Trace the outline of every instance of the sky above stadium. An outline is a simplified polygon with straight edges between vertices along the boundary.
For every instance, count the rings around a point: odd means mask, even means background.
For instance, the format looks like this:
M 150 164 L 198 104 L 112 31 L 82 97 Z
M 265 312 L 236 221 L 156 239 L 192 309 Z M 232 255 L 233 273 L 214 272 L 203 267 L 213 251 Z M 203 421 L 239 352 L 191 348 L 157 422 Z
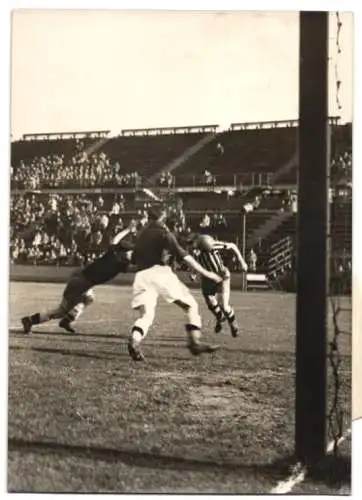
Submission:
M 12 133 L 14 140 L 24 133 L 37 133 L 96 130 L 110 130 L 115 134 L 125 128 L 138 128 L 214 124 L 226 127 L 232 122 L 287 119 L 298 118 L 299 17 L 297 13 L 237 12 L 230 13 L 186 12 L 55 11 L 17 11 L 13 14 L 12 33 Z M 330 18 L 330 115 L 341 115 L 344 121 L 352 120 L 353 42 L 353 18 L 351 14 L 341 14 L 342 28 L 340 34 L 341 55 L 337 56 L 335 41 L 336 31 L 335 15 Z M 334 65 L 338 57 L 339 75 L 342 83 L 340 91 L 341 111 L 336 108 Z

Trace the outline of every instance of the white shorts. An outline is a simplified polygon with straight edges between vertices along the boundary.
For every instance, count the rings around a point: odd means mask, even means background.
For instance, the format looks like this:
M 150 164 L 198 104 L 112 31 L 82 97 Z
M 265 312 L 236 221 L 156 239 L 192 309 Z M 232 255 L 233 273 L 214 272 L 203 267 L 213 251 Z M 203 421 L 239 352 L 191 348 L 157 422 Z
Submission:
M 133 285 L 133 294 L 131 306 L 135 309 L 141 306 L 155 306 L 160 295 L 166 302 L 171 303 L 176 301 L 180 301 L 190 307 L 195 305 L 195 300 L 190 291 L 179 279 L 169 266 L 156 265 L 152 267 L 136 273 Z

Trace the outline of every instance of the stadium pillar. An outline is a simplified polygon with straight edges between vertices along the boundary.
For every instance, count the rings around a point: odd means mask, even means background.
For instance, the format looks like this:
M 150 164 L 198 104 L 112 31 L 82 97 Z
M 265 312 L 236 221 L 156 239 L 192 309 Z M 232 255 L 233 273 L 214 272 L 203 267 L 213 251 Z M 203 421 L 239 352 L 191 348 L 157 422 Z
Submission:
M 242 255 L 245 260 L 246 258 L 246 213 L 243 213 L 242 220 Z
M 242 255 L 245 261 L 246 261 L 246 212 L 243 212 L 242 219 Z M 244 272 L 243 274 L 242 287 L 242 291 L 246 291 L 247 289 L 247 276 Z
M 304 463 L 315 463 L 326 454 L 326 399 L 327 311 L 328 281 L 328 190 L 329 186 L 328 129 L 328 12 L 300 12 L 299 137 L 298 221 L 297 299 L 296 380 L 296 456 Z

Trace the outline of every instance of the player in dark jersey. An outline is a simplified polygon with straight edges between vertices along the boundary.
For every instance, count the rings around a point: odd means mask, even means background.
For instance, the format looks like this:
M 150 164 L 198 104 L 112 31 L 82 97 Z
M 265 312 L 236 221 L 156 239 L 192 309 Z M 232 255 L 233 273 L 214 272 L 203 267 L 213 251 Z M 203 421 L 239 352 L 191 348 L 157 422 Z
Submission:
M 128 228 L 122 231 L 114 237 L 109 248 L 101 257 L 96 259 L 82 269 L 75 272 L 71 275 L 70 279 L 65 288 L 61 302 L 57 307 L 48 311 L 36 313 L 30 316 L 23 317 L 21 321 L 23 326 L 24 333 L 30 333 L 32 326 L 46 322 L 53 319 L 60 319 L 59 326 L 70 332 L 74 333 L 71 323 L 78 319 L 85 307 L 94 302 L 93 287 L 108 282 L 119 274 L 127 272 L 131 259 L 133 244 L 124 240 L 127 235 L 134 232 L 136 228 L 136 224 L 133 221 Z
M 208 235 L 195 234 L 190 238 L 194 248 L 198 260 L 203 267 L 224 277 L 222 283 L 216 283 L 204 277 L 201 277 L 201 288 L 206 304 L 208 308 L 216 318 L 215 331 L 217 333 L 221 332 L 223 323 L 226 319 L 229 324 L 232 336 L 236 337 L 238 334 L 238 327 L 234 310 L 230 304 L 230 273 L 223 261 L 220 251 L 225 250 L 229 250 L 233 251 L 237 258 L 243 271 L 247 272 L 247 265 L 235 243 L 217 241 Z
M 133 258 L 137 269 L 133 285 L 132 309 L 139 311 L 139 317 L 133 325 L 128 345 L 130 355 L 134 360 L 141 361 L 144 357 L 140 345 L 147 333 L 154 320 L 156 304 L 159 296 L 163 297 L 167 302 L 175 304 L 182 308 L 188 317 L 186 328 L 188 339 L 187 347 L 194 356 L 202 353 L 215 351 L 218 347 L 204 344 L 200 342 L 201 332 L 201 321 L 198 305 L 190 291 L 179 279 L 167 263 L 170 255 L 186 264 L 193 270 L 213 282 L 218 283 L 223 279 L 214 272 L 205 269 L 189 254 L 179 244 L 177 240 L 164 223 L 166 212 L 161 206 L 151 208 L 148 213 L 149 223 L 137 234 Z

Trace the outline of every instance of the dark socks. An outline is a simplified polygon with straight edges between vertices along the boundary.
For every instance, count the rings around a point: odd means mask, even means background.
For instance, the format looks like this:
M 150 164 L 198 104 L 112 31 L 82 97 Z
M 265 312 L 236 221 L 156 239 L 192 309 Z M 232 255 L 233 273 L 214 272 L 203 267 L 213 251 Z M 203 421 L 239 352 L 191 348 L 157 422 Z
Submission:
M 214 305 L 213 305 L 209 303 L 207 304 L 209 309 L 218 321 L 222 321 L 223 317 L 224 319 L 224 314 L 222 310 L 218 304 Z
M 63 319 L 64 319 L 69 322 L 69 323 L 74 321 L 75 319 L 75 315 L 69 312 L 69 313 L 66 314 Z
M 30 318 L 32 325 L 35 325 L 40 324 L 40 313 L 35 313 L 37 314 L 33 314 Z
M 187 333 L 189 338 L 192 343 L 198 343 L 201 335 L 201 331 L 200 327 L 197 326 L 192 324 L 186 324 L 185 327 Z
M 232 324 L 235 320 L 235 313 L 233 309 L 231 308 L 229 312 L 225 312 L 224 310 L 224 314 L 229 324 Z
M 133 326 L 132 329 L 132 333 L 135 332 L 139 332 L 142 336 L 143 338 L 144 333 L 143 329 L 137 326 Z

